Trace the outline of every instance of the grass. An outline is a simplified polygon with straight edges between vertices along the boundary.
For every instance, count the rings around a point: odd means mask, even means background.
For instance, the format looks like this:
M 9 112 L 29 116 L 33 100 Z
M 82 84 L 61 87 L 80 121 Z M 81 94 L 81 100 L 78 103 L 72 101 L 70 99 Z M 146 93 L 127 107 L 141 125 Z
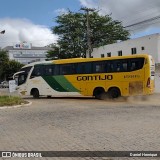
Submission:
M 0 106 L 8 106 L 17 105 L 24 104 L 27 102 L 22 99 L 22 98 L 14 96 L 0 96 Z

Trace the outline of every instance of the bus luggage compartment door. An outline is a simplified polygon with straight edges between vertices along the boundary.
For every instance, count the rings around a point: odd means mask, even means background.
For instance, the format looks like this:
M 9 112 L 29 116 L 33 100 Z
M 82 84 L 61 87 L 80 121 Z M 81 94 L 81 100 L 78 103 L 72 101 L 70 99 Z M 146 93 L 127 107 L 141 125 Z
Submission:
M 129 94 L 132 95 L 138 95 L 143 93 L 143 82 L 141 81 L 138 81 L 134 82 L 129 82 Z

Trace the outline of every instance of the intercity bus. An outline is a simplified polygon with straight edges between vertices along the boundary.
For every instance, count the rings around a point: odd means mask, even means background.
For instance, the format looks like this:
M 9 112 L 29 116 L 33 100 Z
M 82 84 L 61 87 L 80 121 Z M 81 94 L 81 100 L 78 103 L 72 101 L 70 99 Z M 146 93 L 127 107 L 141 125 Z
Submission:
M 31 95 L 35 98 L 39 98 L 39 96 L 92 96 L 96 98 L 101 99 L 104 94 L 106 94 L 111 98 L 116 98 L 120 96 L 148 95 L 154 93 L 154 85 L 155 65 L 152 56 L 145 54 L 136 54 L 138 55 L 118 56 L 114 57 L 98 58 L 80 58 L 66 59 L 47 61 L 40 62 L 36 62 L 29 64 L 25 66 L 18 72 L 14 74 L 14 78 L 16 79 L 17 83 L 17 89 L 21 95 Z

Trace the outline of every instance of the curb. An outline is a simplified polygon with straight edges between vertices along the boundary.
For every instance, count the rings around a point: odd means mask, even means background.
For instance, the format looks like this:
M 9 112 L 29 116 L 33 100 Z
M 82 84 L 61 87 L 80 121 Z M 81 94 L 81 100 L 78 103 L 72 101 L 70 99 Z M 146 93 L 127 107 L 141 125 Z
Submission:
M 13 108 L 18 108 L 24 106 L 28 106 L 32 104 L 32 102 L 28 101 L 30 103 L 18 105 L 12 106 L 4 106 L 0 107 L 0 109 Z

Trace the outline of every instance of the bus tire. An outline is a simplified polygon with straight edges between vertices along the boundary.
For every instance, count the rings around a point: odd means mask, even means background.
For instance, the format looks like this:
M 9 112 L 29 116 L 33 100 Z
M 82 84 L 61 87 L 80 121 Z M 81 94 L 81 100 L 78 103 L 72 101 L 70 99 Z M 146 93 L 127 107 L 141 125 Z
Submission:
M 100 87 L 96 88 L 95 87 L 93 94 L 93 95 L 96 99 L 103 100 L 103 99 L 105 92 L 104 88 Z
M 115 87 L 111 88 L 110 88 L 108 92 L 108 94 L 109 98 L 114 99 L 120 97 L 121 95 L 119 88 Z
M 32 89 L 31 94 L 33 97 L 34 98 L 36 99 L 39 98 L 39 90 L 35 88 L 36 89 Z

